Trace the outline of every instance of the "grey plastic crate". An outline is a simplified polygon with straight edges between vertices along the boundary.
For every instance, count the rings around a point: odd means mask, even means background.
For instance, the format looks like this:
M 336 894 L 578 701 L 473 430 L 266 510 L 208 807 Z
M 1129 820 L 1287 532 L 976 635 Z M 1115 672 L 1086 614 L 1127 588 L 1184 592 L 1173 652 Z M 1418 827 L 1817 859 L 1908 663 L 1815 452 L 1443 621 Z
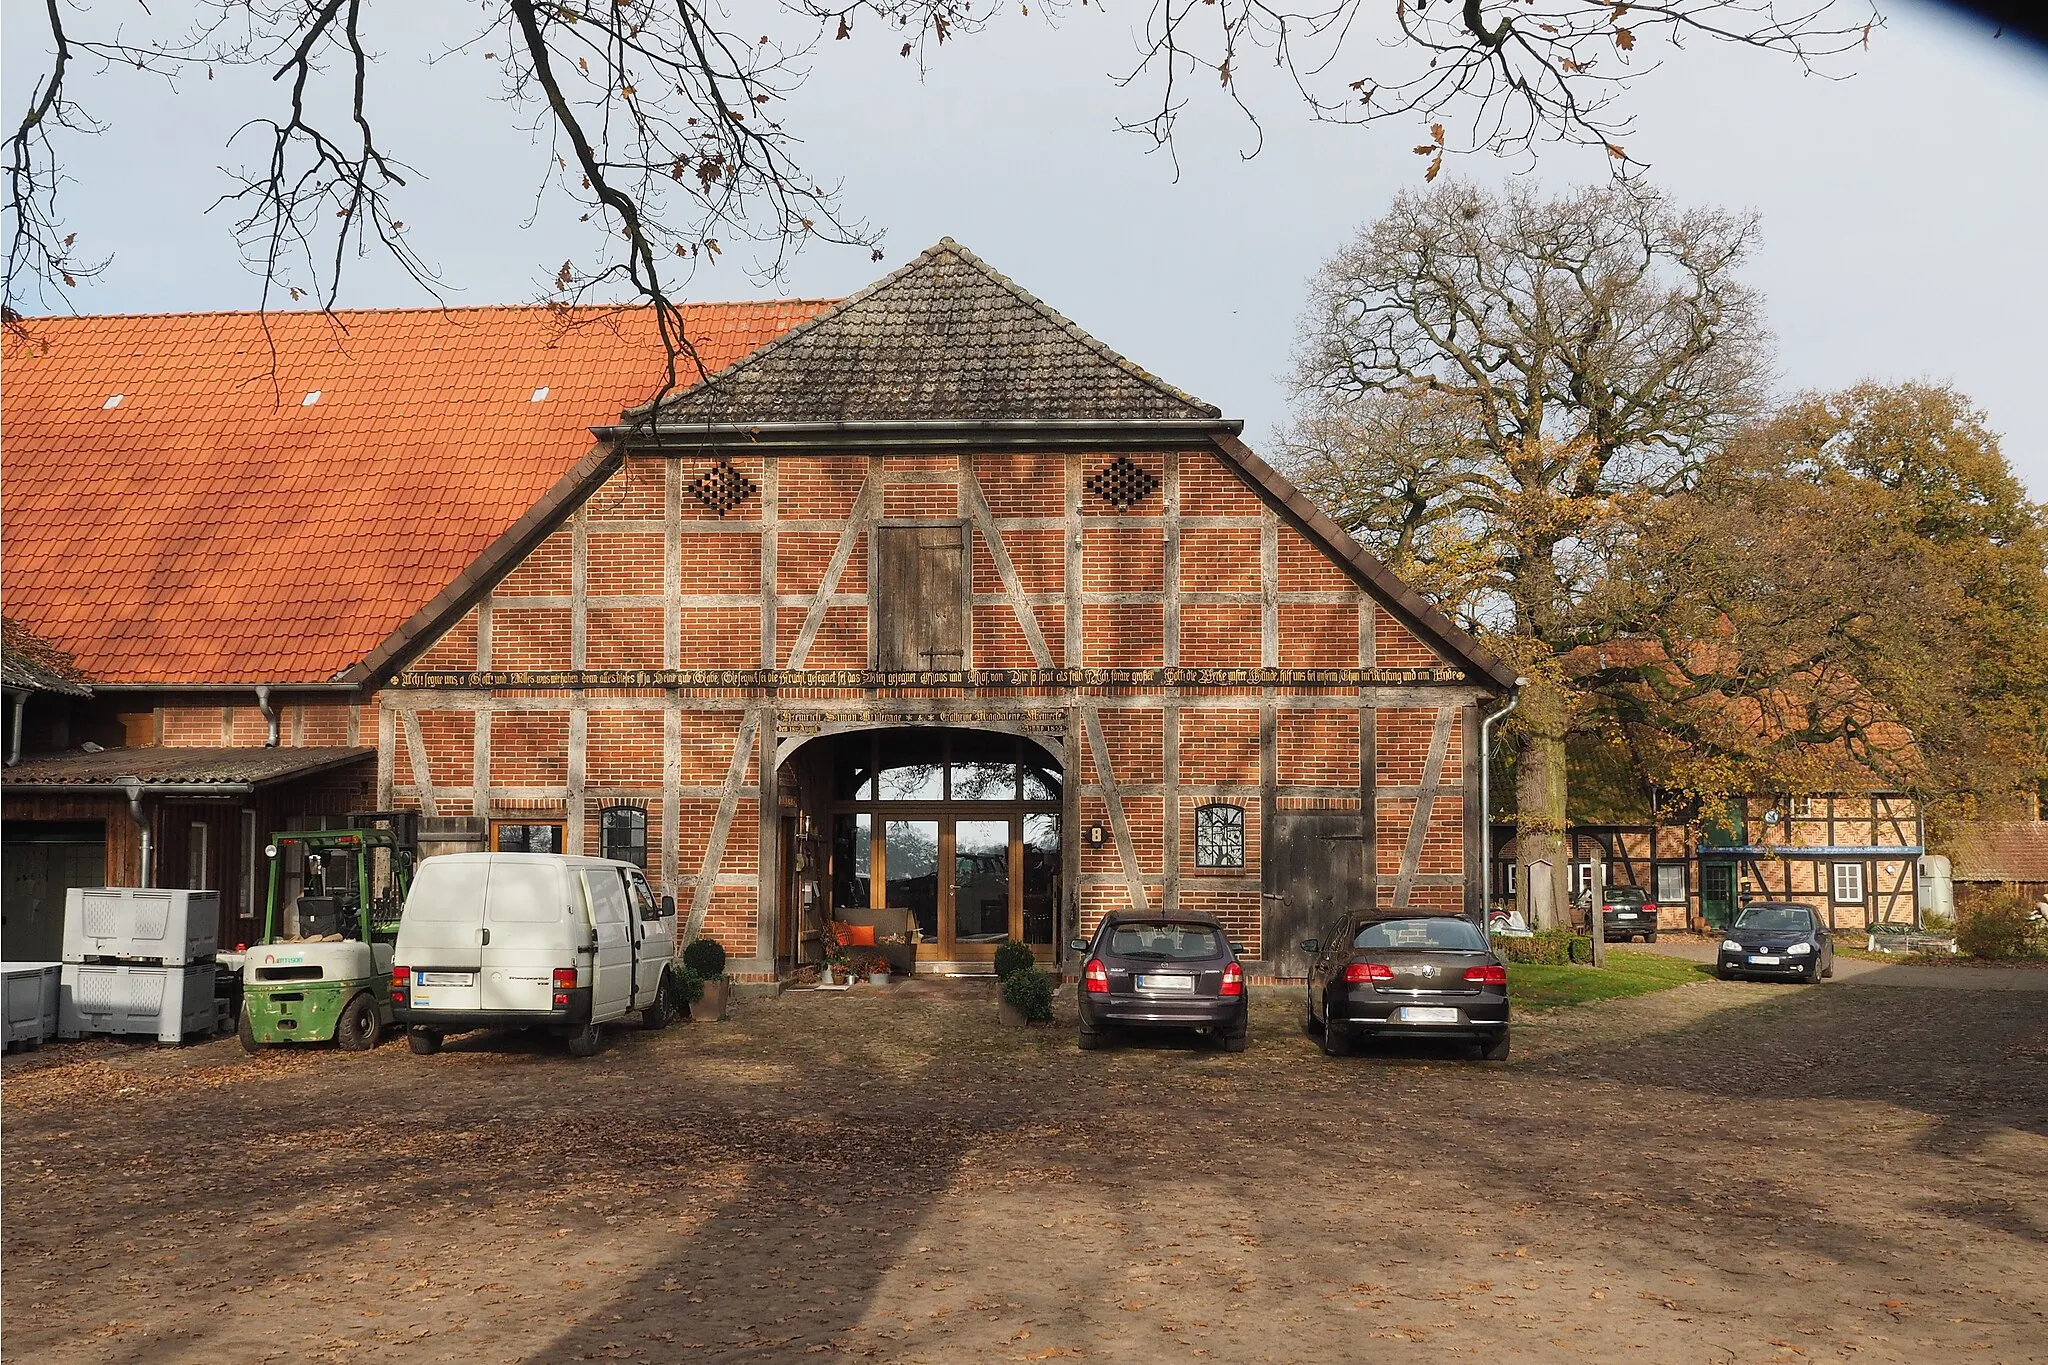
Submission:
M 219 901 L 217 892 L 169 888 L 100 887 L 67 890 L 62 957 L 68 963 L 110 959 L 175 966 L 208 960 L 218 947 Z
M 10 962 L 0 964 L 0 993 L 4 993 L 4 1008 L 0 1008 L 0 1032 L 4 1032 L 4 1045 L 10 1049 L 25 1045 L 35 1046 L 56 1035 L 58 1027 L 61 963 Z
M 179 1043 L 187 1037 L 216 1030 L 215 970 L 211 963 L 175 967 L 65 963 L 62 969 L 58 1037 L 69 1039 L 92 1033 L 155 1035 L 159 1042 Z

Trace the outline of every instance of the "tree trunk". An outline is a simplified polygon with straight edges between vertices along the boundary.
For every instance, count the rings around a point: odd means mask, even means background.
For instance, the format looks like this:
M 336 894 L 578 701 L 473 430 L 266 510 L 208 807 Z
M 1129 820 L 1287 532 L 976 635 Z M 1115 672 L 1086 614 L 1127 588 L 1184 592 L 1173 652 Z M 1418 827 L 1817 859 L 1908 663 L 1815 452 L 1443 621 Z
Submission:
M 1569 848 L 1566 832 L 1567 764 L 1565 742 L 1569 710 L 1567 695 L 1557 683 L 1534 678 L 1526 686 L 1515 719 L 1517 732 L 1517 883 L 1524 912 L 1533 928 L 1555 928 L 1569 924 Z

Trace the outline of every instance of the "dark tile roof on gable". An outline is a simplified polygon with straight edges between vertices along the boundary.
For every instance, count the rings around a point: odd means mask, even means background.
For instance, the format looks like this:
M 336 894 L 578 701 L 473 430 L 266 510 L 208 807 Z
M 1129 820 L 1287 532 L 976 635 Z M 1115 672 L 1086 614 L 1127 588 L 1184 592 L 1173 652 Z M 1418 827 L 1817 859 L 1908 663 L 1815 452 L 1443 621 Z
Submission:
M 80 696 L 93 695 L 85 677 L 68 653 L 11 618 L 0 618 L 0 682 L 10 689 Z
M 948 237 L 897 270 L 704 382 L 659 404 L 657 427 L 859 422 L 970 422 L 1048 420 L 1122 422 L 1216 420 L 1221 412 L 1132 364 Z

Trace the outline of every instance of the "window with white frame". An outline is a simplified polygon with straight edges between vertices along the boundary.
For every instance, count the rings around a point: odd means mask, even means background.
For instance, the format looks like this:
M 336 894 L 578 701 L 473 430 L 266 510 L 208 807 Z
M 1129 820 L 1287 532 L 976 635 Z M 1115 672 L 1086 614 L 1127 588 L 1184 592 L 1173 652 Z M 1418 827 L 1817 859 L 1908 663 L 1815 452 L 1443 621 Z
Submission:
M 1796 817 L 1810 817 L 1816 814 L 1816 798 L 1810 795 L 1794 797 L 1791 802 L 1792 814 Z
M 1861 904 L 1865 899 L 1864 867 L 1861 863 L 1841 862 L 1832 865 L 1832 900 L 1838 904 Z
M 1654 870 L 1656 902 L 1661 905 L 1685 905 L 1688 899 L 1687 865 L 1681 862 L 1656 863 Z
M 1496 884 L 1499 891 L 1506 896 L 1513 897 L 1517 889 L 1517 863 L 1511 859 L 1499 863 L 1499 870 Z

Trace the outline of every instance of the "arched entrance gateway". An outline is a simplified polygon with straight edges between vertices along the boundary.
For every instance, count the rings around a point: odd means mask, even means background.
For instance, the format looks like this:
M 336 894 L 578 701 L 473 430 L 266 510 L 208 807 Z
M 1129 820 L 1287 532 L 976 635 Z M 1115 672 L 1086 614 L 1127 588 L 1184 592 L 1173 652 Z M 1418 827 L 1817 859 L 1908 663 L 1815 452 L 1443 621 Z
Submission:
M 842 731 L 805 742 L 781 767 L 784 897 L 777 957 L 787 964 L 811 958 L 833 922 L 877 929 L 883 954 L 918 971 L 985 971 L 997 947 L 1008 939 L 1028 943 L 1045 962 L 1054 956 L 1065 905 L 1061 833 L 1065 791 L 1061 764 L 1044 746 L 1023 736 L 970 728 L 898 727 Z

